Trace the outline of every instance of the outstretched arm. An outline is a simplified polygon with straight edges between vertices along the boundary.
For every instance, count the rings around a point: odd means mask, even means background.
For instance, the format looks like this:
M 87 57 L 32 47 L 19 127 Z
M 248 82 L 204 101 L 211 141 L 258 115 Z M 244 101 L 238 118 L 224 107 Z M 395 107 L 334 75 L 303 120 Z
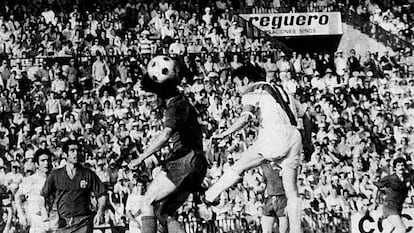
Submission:
M 222 138 L 226 137 L 231 134 L 239 130 L 245 126 L 249 121 L 251 116 L 249 115 L 251 114 L 242 114 L 235 123 L 226 130 L 218 135 L 212 137 L 215 138 Z
M 161 133 L 150 146 L 146 149 L 144 153 L 140 154 L 138 158 L 131 161 L 129 165 L 130 168 L 134 168 L 147 158 L 151 156 L 153 154 L 161 149 L 168 141 L 172 134 L 173 130 L 169 127 L 165 127 L 163 131 Z

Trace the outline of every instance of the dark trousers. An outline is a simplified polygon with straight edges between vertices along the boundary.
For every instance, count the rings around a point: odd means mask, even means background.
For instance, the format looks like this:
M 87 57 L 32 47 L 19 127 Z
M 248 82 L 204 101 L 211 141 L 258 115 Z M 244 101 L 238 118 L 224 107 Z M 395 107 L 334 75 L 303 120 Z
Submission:
M 58 230 L 57 228 L 56 233 L 92 233 L 93 231 L 93 216 L 77 216 L 69 218 L 65 217 L 61 217 L 60 216 L 58 226 L 59 224 Z

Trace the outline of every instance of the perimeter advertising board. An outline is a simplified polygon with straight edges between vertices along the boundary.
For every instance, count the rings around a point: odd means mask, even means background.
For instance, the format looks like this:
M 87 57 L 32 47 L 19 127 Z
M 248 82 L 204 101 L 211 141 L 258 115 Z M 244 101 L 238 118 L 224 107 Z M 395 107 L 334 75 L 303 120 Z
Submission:
M 382 217 L 382 211 L 378 210 L 373 210 L 369 214 L 363 215 L 359 213 L 354 213 L 351 217 L 351 233 L 382 233 L 388 232 L 387 225 L 389 225 Z M 402 218 L 407 228 L 408 233 L 414 233 L 414 209 L 410 208 L 408 209 L 403 209 L 402 214 Z
M 295 36 L 329 35 L 342 35 L 342 24 L 340 12 L 307 12 L 305 13 L 281 13 L 259 14 L 240 14 L 240 16 L 251 23 L 258 28 L 268 33 L 272 36 L 278 37 Z

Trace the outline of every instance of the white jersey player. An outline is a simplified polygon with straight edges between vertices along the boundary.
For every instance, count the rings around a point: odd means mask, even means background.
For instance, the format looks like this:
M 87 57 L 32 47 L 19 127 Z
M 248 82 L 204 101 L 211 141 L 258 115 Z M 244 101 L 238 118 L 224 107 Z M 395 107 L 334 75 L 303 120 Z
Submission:
M 290 232 L 301 233 L 301 213 L 300 200 L 297 189 L 297 169 L 302 148 L 302 137 L 296 125 L 299 117 L 304 116 L 304 110 L 296 99 L 292 96 L 287 94 L 282 87 L 266 82 L 257 82 L 251 84 L 242 98 L 244 108 L 240 118 L 231 126 L 221 134 L 213 136 L 213 139 L 221 139 L 244 127 L 252 119 L 257 117 L 260 123 L 260 127 L 257 138 L 253 145 L 240 155 L 240 159 L 211 187 L 205 193 L 204 201 L 208 204 L 212 204 L 220 194 L 239 180 L 241 174 L 248 169 L 256 167 L 266 162 L 271 162 L 281 167 L 281 175 L 283 179 L 283 185 L 288 199 L 287 208 L 287 212 L 289 220 Z
M 46 180 L 46 178 L 50 168 L 52 155 L 50 151 L 46 149 L 39 149 L 35 154 L 34 161 L 37 166 L 37 170 L 33 175 L 23 178 L 15 195 L 16 199 L 16 206 L 20 223 L 25 228 L 30 227 L 29 233 L 39 233 L 48 232 L 50 228 L 47 211 L 45 207 L 45 200 L 41 195 L 41 191 Z M 25 203 L 23 203 L 23 199 L 26 199 Z

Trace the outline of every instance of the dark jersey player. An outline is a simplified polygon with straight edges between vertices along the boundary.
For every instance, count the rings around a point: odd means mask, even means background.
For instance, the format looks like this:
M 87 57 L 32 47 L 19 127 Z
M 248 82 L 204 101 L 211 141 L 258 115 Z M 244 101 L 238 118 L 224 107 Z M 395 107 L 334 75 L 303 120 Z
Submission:
M 382 232 L 405 233 L 406 231 L 406 227 L 402 219 L 401 215 L 404 201 L 407 198 L 408 192 L 412 184 L 413 176 L 412 174 L 408 175 L 405 173 L 406 169 L 406 160 L 400 157 L 393 160 L 393 166 L 395 173 L 391 175 L 386 176 L 379 181 L 375 183 L 377 187 L 385 192 L 385 198 L 383 208 L 383 217 L 386 219 L 383 225 L 387 228 Z
M 91 170 L 80 164 L 80 160 L 82 155 L 79 151 L 78 141 L 70 140 L 64 145 L 63 150 L 67 157 L 67 163 L 64 167 L 53 170 L 47 178 L 40 194 L 47 200 L 53 199 L 56 204 L 59 217 L 57 233 L 89 233 L 93 231 L 93 225 L 99 223 L 103 216 L 106 200 L 106 190 L 103 184 L 97 175 Z M 98 202 L 98 209 L 96 214 L 90 209 L 91 203 L 91 196 L 96 197 Z M 45 204 L 49 203 L 45 201 Z
M 201 189 L 201 184 L 205 176 L 207 167 L 207 162 L 202 151 L 202 135 L 201 126 L 198 121 L 198 114 L 196 110 L 190 103 L 187 98 L 178 91 L 177 86 L 179 82 L 177 74 L 177 67 L 174 60 L 165 56 L 159 56 L 152 59 L 148 64 L 147 74 L 142 81 L 142 85 L 145 90 L 153 92 L 166 101 L 166 106 L 164 128 L 162 132 L 146 150 L 136 159 L 131 161 L 129 166 L 133 169 L 147 158 L 157 152 L 169 142 L 173 145 L 170 153 L 167 157 L 163 169 L 154 179 L 148 188 L 144 198 L 144 207 L 141 208 L 142 214 L 142 233 L 155 233 L 157 229 L 156 215 L 163 226 L 167 226 L 168 232 L 185 232 L 175 218 L 176 211 L 185 201 L 190 193 L 196 192 Z
M 283 186 L 282 179 L 280 175 L 280 169 L 277 168 L 271 165 L 271 163 L 265 163 L 261 165 L 266 185 L 266 197 L 263 209 L 263 214 L 261 224 L 263 233 L 272 233 L 273 231 L 275 221 L 278 220 L 279 233 L 287 233 L 288 227 L 288 221 L 286 213 L 287 200 Z

